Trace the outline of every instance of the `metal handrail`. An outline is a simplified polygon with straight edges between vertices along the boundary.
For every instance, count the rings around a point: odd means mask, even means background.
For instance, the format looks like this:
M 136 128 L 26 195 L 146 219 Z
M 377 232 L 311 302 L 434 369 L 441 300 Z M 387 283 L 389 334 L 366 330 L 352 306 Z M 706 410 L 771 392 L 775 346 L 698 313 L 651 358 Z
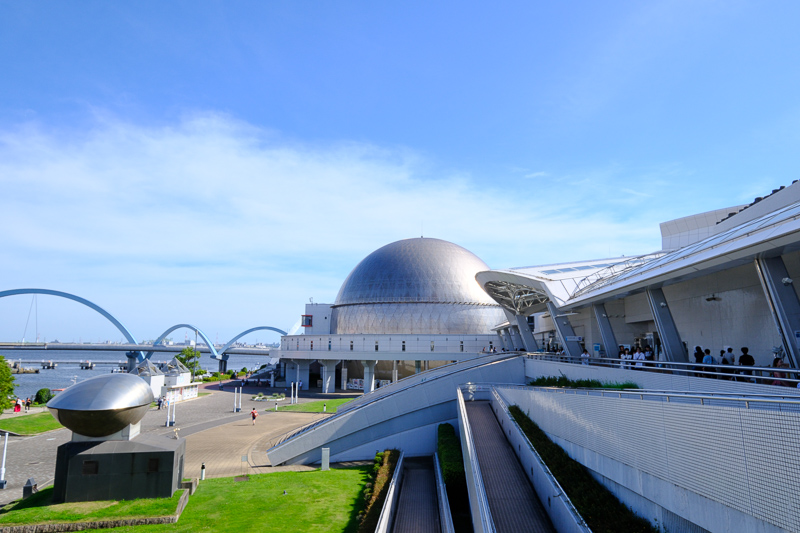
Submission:
M 729 378 L 739 377 L 745 380 L 777 380 L 790 382 L 796 385 L 800 384 L 800 369 L 752 366 L 733 364 L 714 364 L 690 363 L 655 360 L 643 360 L 623 359 L 607 357 L 594 357 L 584 358 L 558 354 L 530 352 L 525 355 L 530 359 L 538 359 L 575 364 L 582 364 L 585 360 L 591 366 L 603 366 L 611 368 L 619 368 L 631 370 L 669 370 L 683 374 L 709 376 Z M 774 372 L 797 375 L 797 378 L 776 378 L 770 374 Z M 702 370 L 705 368 L 715 368 L 716 372 Z M 635 365 L 642 362 L 642 366 Z M 763 372 L 759 376 L 756 372 Z M 770 375 L 763 375 L 765 371 Z
M 738 396 L 732 395 L 727 396 L 722 393 L 692 393 L 665 391 L 658 391 L 642 389 L 627 389 L 623 390 L 607 389 L 564 388 L 558 387 L 524 386 L 512 384 L 504 385 L 497 384 L 495 388 L 512 388 L 522 390 L 536 390 L 550 393 L 573 394 L 582 394 L 588 396 L 594 394 L 603 397 L 615 397 L 622 398 L 623 396 L 643 400 L 647 397 L 657 397 L 672 398 L 682 398 L 699 399 L 701 405 L 705 405 L 705 400 L 730 401 L 741 402 L 745 403 L 745 408 L 749 408 L 749 403 L 776 404 L 800 405 L 800 399 L 794 400 L 784 399 L 787 397 L 774 398 L 764 397 L 764 395 L 742 395 Z
M 354 402 L 346 404 L 350 408 L 344 409 L 342 405 L 337 409 L 337 413 L 321 420 L 296 429 L 277 438 L 278 440 L 274 445 L 270 445 L 269 449 L 276 447 L 290 439 L 308 431 L 322 424 L 332 422 L 347 414 L 354 409 L 366 406 L 383 399 L 388 396 L 406 391 L 411 388 L 416 387 L 434 380 L 452 376 L 451 372 L 437 373 L 422 380 L 417 383 L 409 384 L 405 387 L 390 391 L 389 393 L 372 396 L 375 393 L 370 393 L 362 397 L 368 400 L 359 403 L 355 406 L 350 405 Z M 516 357 L 520 357 L 520 354 L 507 354 L 503 357 L 494 358 L 488 361 L 484 358 L 480 358 L 480 360 L 473 365 L 466 366 L 457 371 L 470 370 L 480 366 L 495 364 Z M 426 372 L 434 372 L 445 367 L 437 367 L 436 369 Z M 454 364 L 464 363 L 462 361 Z M 444 366 L 452 366 L 452 364 Z
M 447 491 L 438 457 L 438 453 L 434 451 L 434 471 L 437 489 L 441 533 L 454 533 L 454 529 Z
M 501 352 L 500 353 L 486 354 L 475 358 L 458 361 L 403 378 L 391 384 L 372 391 L 353 401 L 339 407 L 336 414 L 341 414 L 372 402 L 401 390 L 406 390 L 408 387 L 423 383 L 451 373 L 452 367 L 469 363 L 462 370 L 468 369 L 491 362 L 502 360 L 507 358 L 519 356 L 519 353 Z M 501 356 L 496 359 L 488 360 L 494 356 Z
M 456 388 L 457 396 L 457 403 L 461 419 L 463 420 L 463 444 L 467 449 L 467 455 L 471 458 L 470 463 L 476 502 L 480 519 L 480 524 L 481 529 L 476 533 L 495 533 L 495 528 L 488 501 L 478 460 L 477 453 L 471 429 L 461 388 Z

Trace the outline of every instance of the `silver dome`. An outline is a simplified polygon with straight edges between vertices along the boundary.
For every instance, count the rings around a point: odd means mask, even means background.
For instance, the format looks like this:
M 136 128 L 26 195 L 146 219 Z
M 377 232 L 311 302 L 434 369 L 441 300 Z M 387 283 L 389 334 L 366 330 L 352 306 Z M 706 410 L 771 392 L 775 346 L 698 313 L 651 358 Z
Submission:
M 427 238 L 416 238 L 394 242 L 375 251 L 359 263 L 345 280 L 336 299 L 331 316 L 331 331 L 335 334 L 376 334 L 399 333 L 436 334 L 489 334 L 491 328 L 504 320 L 502 310 L 481 288 L 475 279 L 476 272 L 490 269 L 481 259 L 462 247 L 443 240 Z
M 101 437 L 113 434 L 129 425 L 138 422 L 146 413 L 154 397 L 151 388 L 143 379 L 131 374 L 108 374 L 88 379 L 68 388 L 47 403 L 48 408 L 53 416 L 62 424 L 76 433 L 91 437 Z

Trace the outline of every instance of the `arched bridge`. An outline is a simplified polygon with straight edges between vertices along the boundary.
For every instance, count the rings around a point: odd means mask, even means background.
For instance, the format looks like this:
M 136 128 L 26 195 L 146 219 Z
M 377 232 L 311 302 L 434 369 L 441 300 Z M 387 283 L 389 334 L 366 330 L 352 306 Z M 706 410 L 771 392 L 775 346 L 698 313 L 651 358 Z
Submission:
M 46 289 L 29 288 L 0 291 L 0 298 L 17 295 L 40 294 L 59 297 L 71 300 L 81 304 L 97 312 L 111 322 L 123 335 L 130 344 L 139 344 L 130 332 L 118 319 L 96 304 L 79 296 L 65 292 Z M 226 369 L 229 356 L 226 352 L 240 338 L 250 333 L 261 330 L 273 331 L 282 335 L 286 335 L 286 331 L 270 326 L 257 326 L 244 331 L 234 337 L 218 351 L 206 334 L 199 328 L 190 324 L 178 324 L 171 327 L 161 334 L 153 344 L 154 346 L 160 344 L 169 334 L 178 329 L 185 328 L 195 331 L 206 343 L 211 353 L 211 358 L 220 361 L 220 372 Z M 154 352 L 150 351 L 146 353 L 136 352 L 138 362 L 152 356 Z

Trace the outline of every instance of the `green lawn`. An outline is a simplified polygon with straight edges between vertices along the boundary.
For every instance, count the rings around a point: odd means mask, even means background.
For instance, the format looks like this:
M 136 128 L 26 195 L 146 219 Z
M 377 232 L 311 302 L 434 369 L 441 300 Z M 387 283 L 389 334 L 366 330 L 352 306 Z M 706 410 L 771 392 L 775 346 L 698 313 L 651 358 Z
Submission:
M 334 399 L 310 402 L 291 405 L 279 406 L 278 411 L 285 411 L 310 412 L 314 413 L 323 412 L 323 404 L 326 404 L 327 408 L 326 412 L 331 413 L 335 413 L 338 407 L 353 400 L 353 398 L 343 398 L 341 399 Z
M 34 414 L 22 415 L 12 418 L 8 418 L 0 420 L 0 429 L 5 430 L 22 435 L 33 435 L 56 429 L 63 427 L 49 412 L 43 412 Z
M 114 529 L 114 533 L 172 532 L 191 532 L 206 531 L 239 533 L 268 531 L 272 533 L 315 532 L 326 533 L 355 532 L 357 528 L 356 516 L 363 508 L 362 490 L 368 479 L 369 467 L 363 467 L 304 472 L 283 472 L 251 476 L 249 481 L 235 482 L 233 478 L 212 479 L 201 482 L 177 524 L 128 527 Z
M 158 516 L 167 516 L 175 513 L 182 491 L 177 491 L 172 498 L 118 501 L 79 502 L 50 505 L 53 488 L 49 487 L 22 501 L 10 510 L 0 515 L 0 525 L 5 526 L 20 524 L 77 522 L 116 519 L 121 519 Z

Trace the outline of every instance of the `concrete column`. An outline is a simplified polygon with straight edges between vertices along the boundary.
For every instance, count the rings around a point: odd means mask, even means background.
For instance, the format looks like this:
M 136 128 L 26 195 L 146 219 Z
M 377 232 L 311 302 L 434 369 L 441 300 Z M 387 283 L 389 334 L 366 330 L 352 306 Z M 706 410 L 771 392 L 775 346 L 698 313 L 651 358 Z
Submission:
M 127 362 L 127 368 L 128 372 L 132 372 L 135 369 L 138 362 L 138 352 L 126 352 Z
M 392 380 L 393 384 L 394 382 L 398 381 L 398 361 L 393 359 L 392 364 Z
M 342 361 L 341 378 L 341 388 L 343 391 L 347 391 L 348 373 L 347 365 L 347 361 Z
M 605 348 L 606 357 L 616 358 L 618 355 L 618 350 L 619 346 L 616 339 L 603 303 L 599 304 L 593 304 L 593 309 L 599 328 L 602 341 Z M 655 346 L 653 348 L 655 351 Z
M 361 361 L 364 368 L 364 394 L 374 391 L 374 376 L 375 366 L 377 362 L 376 360 L 369 360 L 367 361 Z
M 800 331 L 800 303 L 794 286 L 794 280 L 789 277 L 788 272 L 781 257 L 761 258 L 755 260 L 757 271 L 778 331 L 781 336 L 785 353 L 789 357 L 791 366 L 795 368 L 800 367 L 800 349 L 797 336 Z
M 667 303 L 662 288 L 646 289 L 647 297 L 661 341 L 666 360 L 674 362 L 688 362 L 688 356 L 687 351 L 683 344 Z
M 574 331 L 567 317 L 551 302 L 547 302 L 547 307 L 558 335 L 567 355 L 571 357 L 579 357 L 582 351 L 579 343 L 575 338 Z
M 292 360 L 296 366 L 296 375 L 294 381 L 298 383 L 302 381 L 302 386 L 299 390 L 309 390 L 309 373 L 310 361 L 306 360 Z
M 506 342 L 504 335 L 502 334 L 501 330 L 497 330 L 496 333 L 498 337 L 500 347 L 504 348 L 508 351 L 510 349 Z
M 335 368 L 339 361 L 337 360 L 318 360 L 321 365 L 322 393 L 335 393 Z
M 227 359 L 219 359 L 218 362 L 218 369 L 221 374 L 227 372 Z
M 524 349 L 524 344 L 521 337 L 519 329 L 516 325 L 509 326 L 509 331 L 512 339 L 513 345 L 513 350 L 515 351 Z
M 539 352 L 539 347 L 535 339 L 525 316 L 519 315 L 515 315 L 517 326 L 520 333 L 525 350 L 529 352 Z

